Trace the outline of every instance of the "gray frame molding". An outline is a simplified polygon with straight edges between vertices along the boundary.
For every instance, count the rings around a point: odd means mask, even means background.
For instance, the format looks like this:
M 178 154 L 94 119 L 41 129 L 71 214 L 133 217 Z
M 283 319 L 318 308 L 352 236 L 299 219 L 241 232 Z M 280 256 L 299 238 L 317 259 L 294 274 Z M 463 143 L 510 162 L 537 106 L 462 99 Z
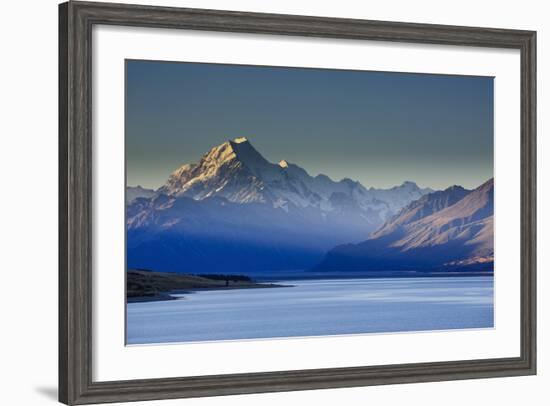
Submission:
M 536 32 L 528 31 L 404 23 L 191 9 L 80 2 L 71 2 L 59 5 L 59 401 L 68 404 L 81 404 L 300 390 L 524 375 L 536 374 L 536 67 Z M 521 356 L 512 358 L 324 369 L 124 381 L 96 382 L 92 381 L 91 266 L 92 262 L 91 225 L 92 161 L 91 134 L 91 32 L 94 24 L 290 35 L 367 40 L 372 40 L 520 49 L 521 58 Z

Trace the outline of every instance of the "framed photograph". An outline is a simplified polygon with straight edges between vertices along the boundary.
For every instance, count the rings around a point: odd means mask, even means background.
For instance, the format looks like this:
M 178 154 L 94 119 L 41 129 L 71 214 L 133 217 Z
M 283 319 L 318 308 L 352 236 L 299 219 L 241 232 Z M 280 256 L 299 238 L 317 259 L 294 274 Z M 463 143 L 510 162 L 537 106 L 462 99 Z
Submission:
M 525 375 L 536 374 L 536 218 L 535 196 L 536 32 L 526 31 L 69 1 L 59 7 L 59 149 L 60 153 L 59 400 L 68 405 Z

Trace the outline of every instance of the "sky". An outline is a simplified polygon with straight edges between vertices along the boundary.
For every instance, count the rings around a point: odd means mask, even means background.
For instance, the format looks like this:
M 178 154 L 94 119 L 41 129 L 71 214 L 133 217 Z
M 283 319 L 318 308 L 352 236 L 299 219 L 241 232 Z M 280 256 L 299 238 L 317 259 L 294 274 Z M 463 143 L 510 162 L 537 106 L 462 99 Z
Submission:
M 196 162 L 213 147 L 227 140 L 244 136 L 268 160 L 275 163 L 283 159 L 300 166 L 314 176 L 322 172 L 337 181 L 345 177 L 360 181 L 366 187 L 392 187 L 410 179 L 422 187 L 442 189 L 455 184 L 473 189 L 493 176 L 493 77 L 486 77 L 275 67 L 127 60 L 126 65 L 126 148 L 127 184 L 155 189 L 164 184 L 170 173 L 183 164 Z

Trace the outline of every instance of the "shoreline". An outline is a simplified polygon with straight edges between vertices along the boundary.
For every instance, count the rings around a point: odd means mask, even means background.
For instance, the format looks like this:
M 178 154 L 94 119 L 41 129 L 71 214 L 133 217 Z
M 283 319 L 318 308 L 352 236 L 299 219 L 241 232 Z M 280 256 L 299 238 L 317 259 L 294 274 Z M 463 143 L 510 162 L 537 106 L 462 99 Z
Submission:
M 320 280 L 343 279 L 370 279 L 415 278 L 451 278 L 455 277 L 459 278 L 464 277 L 494 277 L 494 271 L 478 271 L 474 272 L 456 271 L 457 272 L 449 271 L 431 271 L 427 272 L 421 271 L 378 271 L 376 272 L 335 272 L 322 274 L 318 273 L 313 274 L 309 273 L 291 272 L 287 274 L 272 275 L 268 274 L 262 275 L 251 275 L 257 282 L 276 282 L 279 280 Z
M 185 299 L 185 297 L 174 297 L 173 294 L 190 294 L 198 291 L 219 290 L 254 289 L 260 289 L 282 287 L 288 287 L 288 285 L 282 285 L 269 282 L 259 282 L 247 276 L 243 275 L 207 274 L 201 275 L 158 272 L 140 269 L 131 269 L 126 272 L 126 303 L 133 303 Z
M 195 287 L 180 289 L 171 289 L 149 295 L 137 296 L 126 296 L 126 304 L 178 300 L 185 300 L 186 296 L 175 297 L 174 294 L 181 295 L 192 294 L 197 292 L 229 290 L 282 288 L 295 286 L 285 282 L 300 281 L 331 280 L 364 279 L 394 279 L 449 278 L 484 277 L 494 277 L 494 272 L 473 272 L 469 273 L 463 272 L 452 273 L 446 272 L 436 273 L 432 272 L 428 273 L 416 272 L 413 274 L 409 273 L 405 274 L 398 274 L 388 275 L 387 273 L 374 275 L 372 274 L 367 275 L 363 274 L 353 275 L 339 275 L 335 274 L 331 275 L 318 275 L 306 277 L 286 275 L 277 279 L 272 278 L 260 279 L 256 279 L 252 282 L 225 286 Z M 277 282 L 282 282 L 286 284 L 275 283 Z

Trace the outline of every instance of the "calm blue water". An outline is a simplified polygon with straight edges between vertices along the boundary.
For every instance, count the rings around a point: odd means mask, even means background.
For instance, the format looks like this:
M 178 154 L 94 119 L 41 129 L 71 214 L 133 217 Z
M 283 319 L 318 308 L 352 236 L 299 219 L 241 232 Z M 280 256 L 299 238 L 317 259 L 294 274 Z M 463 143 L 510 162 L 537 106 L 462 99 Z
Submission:
M 127 344 L 136 344 L 286 337 L 454 329 L 493 327 L 493 277 L 456 278 L 403 278 L 381 279 L 309 280 L 282 282 L 294 287 L 279 288 L 202 291 L 182 295 L 180 300 L 140 303 L 128 303 L 127 308 Z

